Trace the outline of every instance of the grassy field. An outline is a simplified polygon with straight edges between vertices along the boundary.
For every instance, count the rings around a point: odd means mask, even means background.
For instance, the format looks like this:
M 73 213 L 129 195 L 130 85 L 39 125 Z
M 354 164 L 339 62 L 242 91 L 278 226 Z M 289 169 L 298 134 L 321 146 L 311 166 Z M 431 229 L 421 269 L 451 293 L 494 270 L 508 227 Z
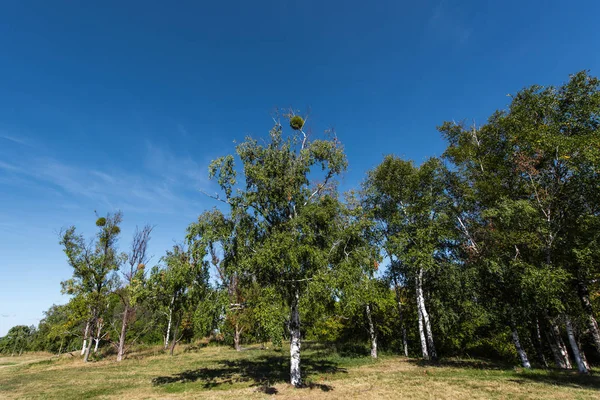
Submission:
M 600 376 L 579 376 L 575 373 L 551 371 L 524 371 L 518 368 L 476 360 L 447 359 L 435 365 L 395 356 L 384 356 L 376 361 L 343 352 L 339 353 L 318 344 L 304 344 L 303 360 L 306 388 L 294 389 L 286 383 L 288 376 L 287 351 L 261 350 L 259 346 L 251 347 L 239 353 L 224 347 L 181 347 L 174 357 L 163 354 L 157 347 L 136 352 L 120 364 L 112 357 L 85 365 L 78 356 L 63 355 L 59 358 L 40 353 L 0 358 L 0 399 L 86 399 L 93 398 L 116 399 L 169 399 L 173 398 L 244 399 L 276 398 L 289 399 L 309 398 L 344 399 L 354 398 L 369 399 L 600 399 Z

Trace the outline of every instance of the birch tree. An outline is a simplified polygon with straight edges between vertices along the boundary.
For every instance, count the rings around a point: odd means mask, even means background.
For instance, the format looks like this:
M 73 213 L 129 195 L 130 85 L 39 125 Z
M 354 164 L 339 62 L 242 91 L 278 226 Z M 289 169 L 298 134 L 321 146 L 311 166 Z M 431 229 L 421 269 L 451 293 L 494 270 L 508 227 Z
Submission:
M 440 262 L 444 256 L 444 243 L 448 236 L 449 214 L 449 199 L 445 192 L 444 169 L 439 160 L 432 158 L 419 167 L 415 167 L 412 163 L 393 156 L 387 156 L 382 163 L 369 173 L 366 189 L 370 197 L 369 201 L 375 216 L 383 223 L 385 247 L 390 259 L 398 269 L 393 274 L 410 283 L 414 288 L 417 307 L 419 332 L 423 358 L 438 359 L 434 338 L 431 318 L 426 299 L 427 281 L 435 276 L 434 271 L 440 268 Z
M 300 304 L 310 282 L 329 269 L 328 254 L 334 244 L 330 235 L 331 223 L 338 211 L 334 178 L 346 169 L 346 161 L 341 145 L 335 136 L 325 140 L 312 140 L 304 129 L 305 119 L 290 112 L 287 116 L 292 132 L 286 135 L 282 125 L 277 119 L 267 141 L 259 141 L 249 137 L 235 149 L 241 162 L 243 177 L 238 184 L 233 155 L 218 158 L 210 165 L 209 174 L 211 178 L 216 178 L 224 197 L 213 196 L 234 207 L 241 207 L 251 222 L 254 237 L 251 247 L 253 256 L 245 268 L 264 286 L 277 286 L 290 310 L 288 327 L 290 332 L 290 383 L 297 387 L 302 386 L 300 350 L 301 344 Z
M 136 227 L 131 245 L 130 251 L 127 256 L 126 267 L 120 269 L 124 285 L 116 291 L 123 307 L 123 311 L 117 347 L 117 361 L 122 361 L 126 351 L 126 345 L 127 331 L 128 327 L 135 315 L 135 310 L 140 297 L 143 296 L 145 281 L 145 268 L 148 261 L 147 248 L 153 226 L 147 225 L 140 230 Z
M 62 232 L 60 242 L 67 257 L 68 263 L 73 269 L 73 277 L 61 283 L 63 288 L 63 293 L 85 297 L 88 307 L 88 320 L 86 324 L 86 331 L 88 340 L 84 349 L 84 362 L 88 361 L 92 344 L 92 335 L 100 336 L 97 330 L 102 327 L 99 322 L 107 302 L 107 297 L 114 285 L 113 272 L 118 270 L 123 261 L 124 255 L 118 253 L 117 244 L 120 231 L 120 224 L 122 220 L 122 214 L 118 212 L 97 219 L 96 224 L 98 231 L 96 237 L 88 241 L 81 235 L 76 232 L 74 225 Z

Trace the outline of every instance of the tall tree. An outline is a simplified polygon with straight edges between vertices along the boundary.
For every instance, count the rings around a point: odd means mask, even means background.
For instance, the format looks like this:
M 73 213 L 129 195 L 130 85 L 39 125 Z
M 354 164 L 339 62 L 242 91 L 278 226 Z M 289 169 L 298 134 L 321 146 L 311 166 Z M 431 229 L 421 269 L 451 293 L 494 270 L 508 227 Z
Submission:
M 289 328 L 290 332 L 290 383 L 297 387 L 302 385 L 300 362 L 301 339 L 300 306 L 303 296 L 311 282 L 330 268 L 328 254 L 334 244 L 331 236 L 332 222 L 338 213 L 338 203 L 333 179 L 345 170 L 347 162 L 341 146 L 335 136 L 328 140 L 310 140 L 304 129 L 304 119 L 290 112 L 288 116 L 292 134 L 284 135 L 282 123 L 277 122 L 270 132 L 270 140 L 264 143 L 249 137 L 235 149 L 243 167 L 243 180 L 235 192 L 237 181 L 233 155 L 222 157 L 210 164 L 210 177 L 216 178 L 225 196 L 223 201 L 234 207 L 241 207 L 252 227 L 253 237 L 251 247 L 253 255 L 245 267 L 264 287 L 275 286 L 282 295 L 290 310 Z
M 147 253 L 147 247 L 153 227 L 147 224 L 140 230 L 136 227 L 131 245 L 130 251 L 127 256 L 126 267 L 121 269 L 123 284 L 117 291 L 117 293 L 123 306 L 123 312 L 117 348 L 117 361 L 122 361 L 126 351 L 126 344 L 127 328 L 131 321 L 135 316 L 135 310 L 140 297 L 143 296 L 145 287 L 145 268 L 148 260 Z
M 445 247 L 448 240 L 450 227 L 449 223 L 450 201 L 446 193 L 446 188 L 444 179 L 445 171 L 440 161 L 436 159 L 430 159 L 418 168 L 411 163 L 392 156 L 387 156 L 382 163 L 369 173 L 366 184 L 367 202 L 375 217 L 380 223 L 381 235 L 384 247 L 395 269 L 392 273 L 394 278 L 408 283 L 412 282 L 415 291 L 422 352 L 424 358 L 437 359 L 437 353 L 433 335 L 431 316 L 426 303 L 428 279 L 433 279 L 436 270 L 440 269 L 445 257 Z
M 68 262 L 73 269 L 73 278 L 62 282 L 63 292 L 72 295 L 79 295 L 86 300 L 88 307 L 88 321 L 86 325 L 86 330 L 90 339 L 84 351 L 84 361 L 88 361 L 92 343 L 91 336 L 95 331 L 99 337 L 98 329 L 101 325 L 100 318 L 107 302 L 107 296 L 111 292 L 114 281 L 111 273 L 118 270 L 124 259 L 123 255 L 119 254 L 116 246 L 120 232 L 120 224 L 122 220 L 122 214 L 118 212 L 97 219 L 96 224 L 99 230 L 95 238 L 87 242 L 82 235 L 77 234 L 74 225 L 62 232 L 60 242 L 67 257 Z

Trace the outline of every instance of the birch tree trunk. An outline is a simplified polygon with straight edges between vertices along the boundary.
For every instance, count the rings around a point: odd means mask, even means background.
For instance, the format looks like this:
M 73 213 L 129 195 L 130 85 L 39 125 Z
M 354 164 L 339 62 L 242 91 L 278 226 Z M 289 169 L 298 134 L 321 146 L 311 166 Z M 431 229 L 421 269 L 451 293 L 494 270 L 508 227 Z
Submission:
M 536 318 L 535 322 L 534 341 L 537 354 L 538 360 L 543 367 L 547 369 L 548 365 L 543 351 L 543 345 L 541 337 L 541 333 L 538 319 Z
M 588 320 L 588 327 L 592 335 L 596 349 L 600 354 L 600 331 L 598 323 L 594 316 L 593 310 L 591 302 L 589 298 L 589 291 L 587 285 L 581 280 L 579 280 L 578 285 L 578 290 L 580 299 Z
M 394 280 L 396 299 L 397 303 L 400 322 L 402 333 L 402 342 L 403 350 L 405 357 L 408 357 L 408 353 L 407 336 L 406 328 L 404 322 L 402 304 L 397 281 L 396 277 L 394 276 Z
M 88 362 L 91 349 L 92 343 L 91 336 L 90 339 L 87 343 L 87 345 L 85 349 L 84 358 L 83 362 Z
M 128 313 L 129 309 L 127 304 L 126 303 L 125 308 L 123 314 L 122 325 L 120 335 L 118 348 L 117 359 L 118 362 L 122 361 L 125 351 L 125 345 L 126 333 L 128 318 Z
M 429 354 L 432 360 L 437 360 L 437 355 L 434 342 L 433 337 L 430 320 L 425 304 L 422 286 L 423 276 L 423 268 L 419 268 L 419 273 L 417 279 L 417 298 L 423 320 L 423 323 L 425 328 L 425 332 Z
M 582 351 L 581 340 L 581 336 L 579 335 L 577 335 L 576 340 L 577 338 L 577 343 L 578 347 L 580 350 L 581 360 L 582 358 L 583 363 L 588 371 L 590 370 L 590 366 L 587 360 L 587 358 L 583 350 Z
M 555 362 L 556 367 L 562 369 L 566 369 L 566 366 L 564 358 L 560 350 L 554 337 L 551 333 L 546 331 L 545 333 L 546 337 L 547 340 L 552 352 Z
M 84 331 L 83 342 L 81 352 L 81 356 L 83 356 L 85 352 L 85 350 L 87 346 L 87 341 L 89 333 L 90 323 L 89 319 L 86 323 L 86 326 Z
M 426 339 L 424 331 L 423 320 L 423 319 L 420 306 L 418 304 L 418 322 L 420 341 L 421 343 L 422 355 L 424 359 L 429 359 L 429 355 L 428 352 Z
M 240 336 L 241 336 L 240 333 L 239 325 L 236 321 L 234 329 L 234 346 L 236 351 L 241 351 Z
M 171 327 L 172 321 L 172 314 L 174 301 L 174 297 L 173 295 L 169 309 L 169 314 L 167 332 L 166 332 L 164 349 L 166 350 L 167 349 L 169 344 Z
M 177 323 L 174 329 L 173 339 L 171 343 L 170 354 L 172 357 L 174 353 L 174 349 L 177 343 L 177 335 L 179 330 L 179 326 L 181 322 L 181 316 L 180 316 L 177 321 Z
M 373 322 L 371 312 L 370 306 L 368 303 L 366 306 L 366 311 L 369 327 L 369 333 L 371 341 L 371 357 L 375 359 L 377 358 L 377 336 Z
M 96 337 L 94 338 L 95 344 L 94 349 L 94 353 L 97 353 L 101 336 L 101 332 L 103 325 L 102 321 L 98 323 L 98 328 Z
M 519 356 L 521 360 L 522 365 L 524 368 L 531 369 L 531 366 L 526 353 L 522 346 L 520 342 L 518 333 L 516 328 L 512 328 L 512 336 L 515 347 Z
M 567 333 L 568 338 L 571 346 L 572 352 L 576 362 L 578 369 L 579 373 L 587 374 L 588 370 L 581 356 L 579 348 L 576 340 L 571 321 L 569 316 L 565 316 L 565 322 Z
M 300 326 L 299 303 L 299 296 L 298 289 L 294 289 L 296 290 L 293 297 L 291 307 L 290 334 L 290 382 L 292 386 L 299 387 L 302 385 L 300 361 L 300 351 L 301 347 Z
M 562 339 L 559 327 L 557 325 L 555 322 L 551 321 L 551 330 L 554 337 L 555 342 L 560 354 L 566 369 L 572 369 L 572 366 L 569 357 L 567 349 Z

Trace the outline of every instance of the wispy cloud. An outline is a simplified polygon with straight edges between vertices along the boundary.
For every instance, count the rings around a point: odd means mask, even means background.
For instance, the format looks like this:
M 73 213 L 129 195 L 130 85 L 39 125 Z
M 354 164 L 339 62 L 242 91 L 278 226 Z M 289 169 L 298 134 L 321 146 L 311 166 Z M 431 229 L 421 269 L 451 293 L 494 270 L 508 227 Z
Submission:
M 29 139 L 20 136 L 12 135 L 4 133 L 0 133 L 0 140 L 8 141 L 17 144 L 24 146 L 31 147 L 32 145 Z
M 43 185 L 45 189 L 63 192 L 73 199 L 85 200 L 94 204 L 98 207 L 136 212 L 168 214 L 174 213 L 195 215 L 201 208 L 202 197 L 198 190 L 205 183 L 206 165 L 202 166 L 187 156 L 183 156 L 147 142 L 144 168 L 136 173 L 117 169 L 107 170 L 66 163 L 50 157 L 30 157 L 9 162 L 0 161 L 0 169 L 6 172 L 0 184 L 5 184 L 12 179 L 13 185 L 22 185 L 30 180 Z

